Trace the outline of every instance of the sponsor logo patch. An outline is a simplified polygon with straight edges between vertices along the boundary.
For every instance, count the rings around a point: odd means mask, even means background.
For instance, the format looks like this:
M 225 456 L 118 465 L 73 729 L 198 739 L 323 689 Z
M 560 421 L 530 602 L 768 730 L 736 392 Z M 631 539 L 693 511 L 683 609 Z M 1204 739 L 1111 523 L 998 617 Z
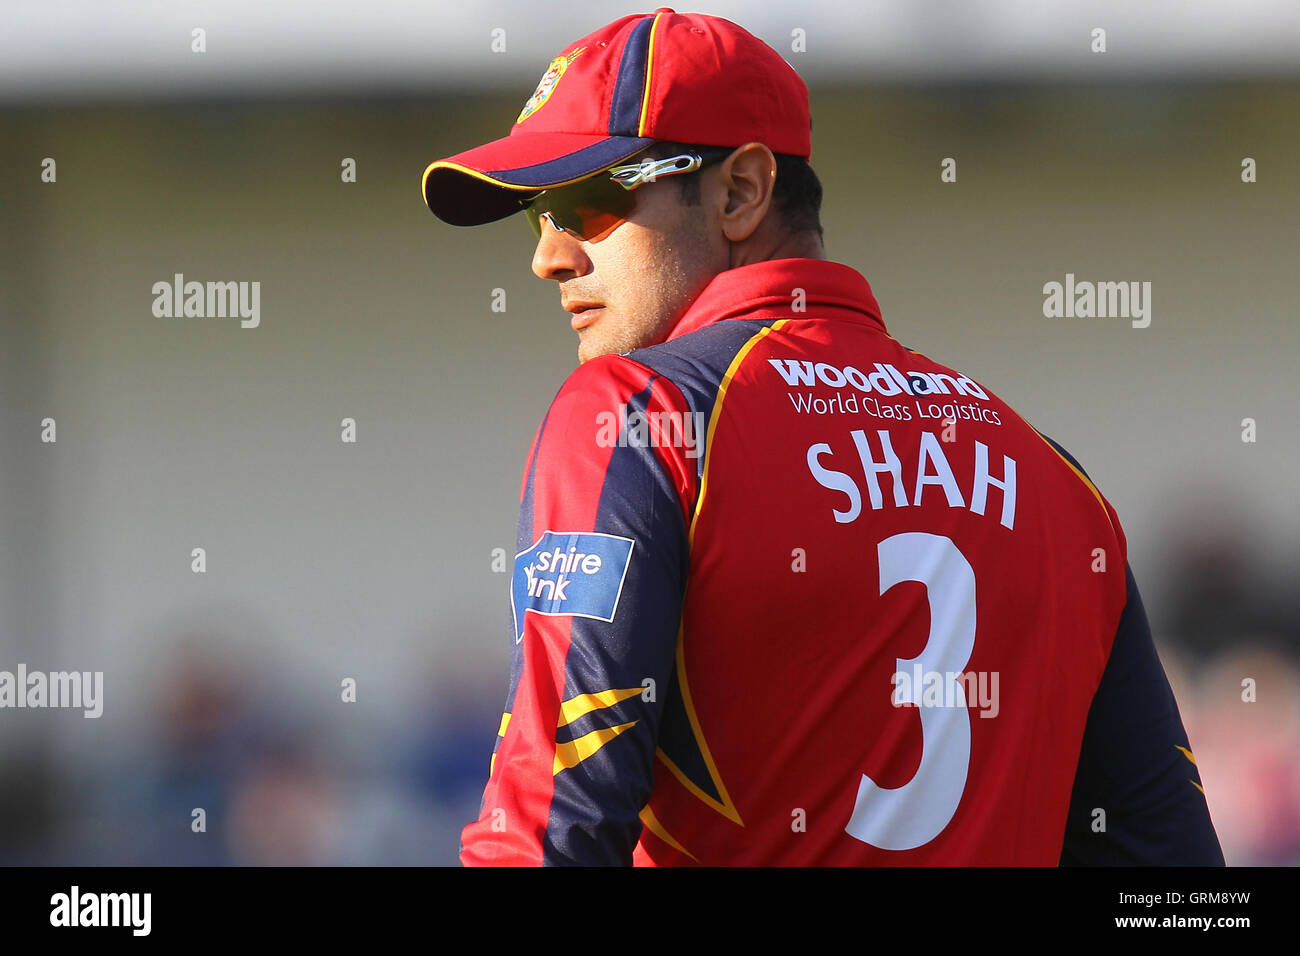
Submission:
M 613 620 L 629 564 L 634 542 L 631 538 L 595 532 L 555 532 L 547 530 L 530 549 L 516 555 L 511 590 L 516 644 L 522 640 L 526 613 L 530 611 L 541 615 L 585 617 L 608 622 Z

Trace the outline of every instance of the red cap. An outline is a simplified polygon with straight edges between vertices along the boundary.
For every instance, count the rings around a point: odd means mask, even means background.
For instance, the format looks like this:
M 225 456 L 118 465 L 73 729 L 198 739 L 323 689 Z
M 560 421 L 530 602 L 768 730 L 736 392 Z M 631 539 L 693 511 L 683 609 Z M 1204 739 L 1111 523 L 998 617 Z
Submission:
M 579 181 L 619 163 L 659 140 L 734 147 L 756 140 L 776 152 L 809 158 L 811 122 L 807 87 L 791 66 L 771 47 L 727 19 L 660 8 L 653 13 L 626 16 L 573 43 L 552 60 L 508 136 L 430 164 L 424 172 L 422 188 L 426 203 L 439 218 L 453 225 L 474 225 L 495 221 L 520 210 L 519 200 L 534 192 Z

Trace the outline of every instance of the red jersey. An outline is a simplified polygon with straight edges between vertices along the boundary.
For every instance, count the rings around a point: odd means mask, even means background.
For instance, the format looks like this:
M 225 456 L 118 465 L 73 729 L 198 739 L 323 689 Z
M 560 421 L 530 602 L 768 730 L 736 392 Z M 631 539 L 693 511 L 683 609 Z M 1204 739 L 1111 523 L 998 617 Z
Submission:
M 1223 863 L 1186 736 L 1153 647 L 1117 515 L 1080 467 L 982 384 L 903 346 L 888 334 L 867 281 L 847 265 L 787 258 L 719 273 L 660 345 L 585 362 L 565 381 L 538 430 L 525 470 L 511 599 L 513 667 L 480 818 L 462 834 L 464 863 L 1055 865 L 1061 862 Z

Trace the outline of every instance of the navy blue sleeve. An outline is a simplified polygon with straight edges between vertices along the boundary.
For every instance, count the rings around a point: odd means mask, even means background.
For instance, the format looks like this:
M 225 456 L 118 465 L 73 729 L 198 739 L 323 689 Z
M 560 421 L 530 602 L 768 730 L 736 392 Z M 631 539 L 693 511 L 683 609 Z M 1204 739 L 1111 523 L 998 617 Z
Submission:
M 1194 757 L 1169 683 L 1155 651 L 1145 610 L 1131 568 L 1126 567 L 1127 599 L 1108 662 L 1088 715 L 1066 828 L 1060 865 L 1105 866 L 1224 866 L 1224 858 L 1209 812 Z

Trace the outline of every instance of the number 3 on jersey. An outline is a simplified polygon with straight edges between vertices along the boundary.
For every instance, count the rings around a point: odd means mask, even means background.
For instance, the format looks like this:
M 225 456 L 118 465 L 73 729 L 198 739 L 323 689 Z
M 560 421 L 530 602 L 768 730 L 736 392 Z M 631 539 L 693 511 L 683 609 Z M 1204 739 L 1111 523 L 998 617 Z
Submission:
M 941 674 L 945 682 L 943 699 L 958 701 L 958 706 L 920 706 L 922 750 L 919 766 L 911 780 L 896 789 L 882 789 L 868 776 L 863 774 L 846 832 L 861 841 L 886 850 L 910 850 L 933 840 L 950 822 L 963 795 L 969 768 L 971 732 L 969 711 L 957 676 L 964 671 L 973 651 L 976 626 L 975 576 L 971 565 L 950 538 L 928 533 L 912 532 L 894 535 L 878 543 L 881 595 L 902 581 L 915 581 L 925 585 L 931 623 L 926 643 L 917 658 L 896 659 L 897 672 L 920 670 L 924 675 Z M 922 688 L 914 681 L 896 690 L 895 703 L 920 705 Z

